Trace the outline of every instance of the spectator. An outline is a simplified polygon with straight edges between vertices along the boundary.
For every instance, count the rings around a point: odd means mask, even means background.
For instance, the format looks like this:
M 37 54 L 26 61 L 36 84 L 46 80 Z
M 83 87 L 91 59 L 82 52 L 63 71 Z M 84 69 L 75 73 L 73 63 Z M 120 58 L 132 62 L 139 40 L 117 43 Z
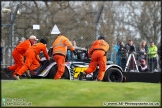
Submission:
M 148 72 L 148 68 L 146 62 L 145 58 L 144 60 L 143 58 L 140 62 L 139 67 L 138 65 L 139 72 Z
M 120 57 L 120 62 L 121 62 L 120 66 L 121 66 L 124 72 L 127 61 L 128 57 L 128 53 L 125 47 L 123 42 L 122 42 L 118 45 L 120 45 L 120 47 L 118 51 L 118 53 Z
M 159 63 L 160 70 L 162 67 L 162 62 L 161 53 L 162 55 L 161 48 L 161 44 L 160 47 L 158 49 Z
M 133 40 L 129 40 L 127 44 L 125 46 L 128 52 L 128 54 L 131 54 L 134 53 L 132 54 L 136 53 L 136 48 L 134 44 L 133 45 Z
M 41 62 L 40 57 L 39 59 L 39 54 L 42 50 L 43 52 L 43 53 L 46 58 L 46 60 L 50 60 L 50 58 L 47 52 L 46 47 L 47 41 L 45 39 L 41 39 L 40 42 L 33 45 L 26 51 L 25 55 L 26 59 L 24 65 L 17 71 L 15 71 L 15 75 L 13 77 L 17 80 L 21 79 L 19 77 L 25 73 L 27 71 L 28 78 L 29 77 L 31 77 L 29 71 L 30 70 L 37 70 L 35 69 L 39 68 L 40 64 L 39 62 Z
M 157 58 L 157 52 L 158 48 L 157 47 L 154 43 L 155 42 L 151 42 L 149 47 L 148 48 L 148 59 L 149 71 L 153 72 L 151 71 L 157 72 L 158 71 L 157 68 L 158 63 Z
M 76 46 L 76 41 L 74 40 L 73 39 L 72 44 L 75 48 L 77 45 Z
M 79 79 L 80 80 L 82 80 L 86 75 L 92 73 L 93 71 L 94 73 L 98 64 L 99 66 L 99 71 L 97 79 L 98 81 L 102 81 L 106 70 L 106 63 L 107 59 L 106 58 L 106 54 L 109 49 L 109 44 L 105 41 L 105 37 L 103 36 L 101 36 L 97 39 L 99 40 L 94 41 L 94 42 L 90 49 L 89 48 L 88 56 L 91 57 L 91 60 L 88 67 L 85 71 L 86 72 L 80 72 Z
M 116 42 L 118 43 L 114 46 L 113 51 L 111 54 L 110 61 L 112 61 L 112 62 L 117 64 L 118 65 L 120 66 L 121 65 L 120 60 L 120 54 L 119 56 L 118 52 L 120 45 L 118 45 L 122 42 Z M 115 57 L 115 58 L 114 59 L 114 57 Z M 117 62 L 115 62 L 115 61 L 116 61 Z
M 139 47 L 137 48 L 137 52 L 138 56 L 137 54 L 138 62 L 139 65 L 141 62 L 141 60 L 144 60 L 142 59 L 146 60 L 146 56 L 148 52 L 148 47 L 145 40 L 142 40 Z
M 133 45 L 133 40 L 129 40 L 127 44 L 125 46 L 128 52 L 128 56 L 131 54 L 136 54 L 136 48 L 134 44 Z M 129 70 L 134 70 L 134 62 L 135 62 L 133 58 L 133 56 L 131 56 L 130 61 L 130 65 Z

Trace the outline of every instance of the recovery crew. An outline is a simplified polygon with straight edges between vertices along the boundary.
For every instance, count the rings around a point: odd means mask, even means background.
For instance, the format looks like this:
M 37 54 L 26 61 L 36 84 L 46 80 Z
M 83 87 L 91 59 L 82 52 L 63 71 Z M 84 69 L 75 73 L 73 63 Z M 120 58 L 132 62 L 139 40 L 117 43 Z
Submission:
M 60 79 L 64 73 L 65 69 L 65 60 L 67 52 L 67 48 L 74 52 L 76 54 L 74 46 L 72 44 L 67 37 L 66 37 L 60 33 L 59 33 L 57 37 L 53 43 L 52 48 L 53 46 L 53 56 L 54 60 L 57 64 L 58 68 L 55 77 L 54 75 L 54 79 Z
M 50 60 L 50 58 L 47 52 L 46 47 L 47 41 L 45 39 L 41 39 L 40 42 L 33 45 L 26 51 L 25 56 L 26 58 L 25 63 L 21 68 L 19 71 L 15 71 L 16 74 L 14 76 L 15 79 L 17 80 L 21 79 L 18 77 L 20 76 L 26 72 L 27 70 L 28 76 L 29 77 L 30 77 L 29 70 L 33 70 L 37 69 L 40 65 L 39 61 L 40 62 L 41 62 L 39 57 L 38 56 L 41 51 L 43 51 L 43 53 L 46 59 L 49 60 Z
M 107 62 L 106 56 L 107 52 L 109 49 L 109 44 L 105 41 L 105 37 L 103 36 L 101 36 L 97 39 L 99 40 L 94 41 L 94 42 L 90 49 L 89 48 L 88 56 L 92 58 L 91 59 L 90 63 L 88 67 L 84 72 L 80 72 L 79 79 L 80 80 L 84 79 L 82 78 L 84 77 L 88 74 L 93 73 L 91 72 L 95 72 L 97 66 L 99 66 L 99 73 L 97 77 L 97 81 L 102 81 L 106 70 L 106 60 Z
M 14 60 L 14 65 L 10 66 L 6 68 L 5 67 L 5 72 L 7 76 L 9 73 L 10 72 L 14 72 L 12 76 L 16 75 L 15 74 L 15 71 L 19 71 L 19 69 L 23 66 L 24 62 L 24 57 L 25 53 L 28 49 L 29 48 L 38 40 L 36 37 L 37 36 L 32 35 L 28 38 L 30 39 L 24 40 L 26 41 L 21 42 L 16 46 L 12 52 L 12 56 Z

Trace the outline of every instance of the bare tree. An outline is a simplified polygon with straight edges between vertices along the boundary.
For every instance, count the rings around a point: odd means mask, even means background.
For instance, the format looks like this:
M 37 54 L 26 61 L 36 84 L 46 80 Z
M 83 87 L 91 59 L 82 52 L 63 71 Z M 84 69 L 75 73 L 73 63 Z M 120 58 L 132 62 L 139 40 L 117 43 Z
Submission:
M 123 8 L 129 9 L 128 10 L 126 15 L 125 13 L 125 17 L 121 17 L 127 19 L 122 21 L 124 25 L 127 25 L 133 28 L 135 35 L 134 33 L 134 38 L 135 36 L 137 40 L 145 39 L 146 40 L 149 42 L 149 41 L 153 41 L 158 44 L 162 41 L 158 41 L 161 40 L 161 20 L 160 16 L 161 10 L 161 2 L 155 1 L 142 1 L 138 2 L 126 2 L 123 4 Z M 133 37 L 133 34 L 132 35 Z
M 25 1 L 9 2 L 7 6 L 13 9 L 15 8 L 16 4 L 20 4 L 21 14 L 17 16 L 15 23 L 15 33 L 16 37 L 20 39 L 23 37 L 28 38 L 32 34 L 37 35 L 38 39 L 44 37 L 48 38 L 49 42 L 48 46 L 50 46 L 54 39 L 55 35 L 51 35 L 50 33 L 54 24 L 58 24 L 57 25 L 62 33 L 72 40 L 77 40 L 77 45 L 85 47 L 90 46 L 94 40 L 95 34 L 95 21 L 99 12 L 101 5 L 105 5 L 99 21 L 99 35 L 105 35 L 107 40 L 111 46 L 118 41 L 122 41 L 127 42 L 127 40 L 131 38 L 137 40 L 141 38 L 146 39 L 150 42 L 152 40 L 159 43 L 161 32 L 161 21 L 160 16 L 161 11 L 160 8 L 161 2 L 156 1 L 151 2 L 147 2 L 140 1 L 142 2 L 121 1 L 123 2 L 117 1 L 71 1 L 37 1 Z M 2 14 L 2 22 L 6 23 L 10 20 L 8 14 Z M 40 30 L 33 30 L 32 25 L 35 24 L 40 24 Z

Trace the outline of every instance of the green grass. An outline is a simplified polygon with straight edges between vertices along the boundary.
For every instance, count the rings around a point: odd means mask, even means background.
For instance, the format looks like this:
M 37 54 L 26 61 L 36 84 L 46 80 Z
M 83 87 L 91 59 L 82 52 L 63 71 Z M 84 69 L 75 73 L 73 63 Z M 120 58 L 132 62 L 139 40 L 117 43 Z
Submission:
M 32 102 L 32 106 L 103 106 L 103 102 L 159 102 L 161 106 L 161 84 L 159 83 L 152 83 L 129 82 L 122 83 L 110 82 L 106 82 L 84 81 L 80 81 L 74 80 L 76 81 L 63 80 L 41 79 L 23 79 L 21 80 L 5 81 L 1 82 L 2 90 L 1 89 L 2 98 L 11 99 L 17 98 L 18 99 L 25 99 L 27 103 L 28 102 Z

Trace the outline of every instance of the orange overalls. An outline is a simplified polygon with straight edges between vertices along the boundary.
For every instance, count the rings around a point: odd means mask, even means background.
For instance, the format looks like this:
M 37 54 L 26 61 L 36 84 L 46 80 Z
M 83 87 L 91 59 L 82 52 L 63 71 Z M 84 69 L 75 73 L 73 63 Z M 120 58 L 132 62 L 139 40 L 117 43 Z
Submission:
M 25 64 L 22 66 L 20 70 L 15 73 L 18 74 L 20 77 L 24 72 L 25 74 L 26 70 L 31 69 L 29 70 L 34 70 L 38 68 L 40 65 L 39 60 L 40 62 L 40 57 L 39 59 L 38 55 L 42 50 L 43 52 L 43 53 L 47 60 L 51 59 L 50 58 L 48 55 L 46 48 L 46 46 L 42 43 L 39 43 L 35 44 L 28 49 L 25 54 L 26 60 L 25 59 Z
M 95 71 L 97 66 L 98 65 L 99 65 L 99 69 L 98 80 L 101 80 L 99 81 L 103 80 L 104 75 L 106 70 L 106 61 L 107 61 L 105 53 L 109 50 L 109 45 L 106 41 L 102 40 L 96 40 L 93 44 L 89 50 L 89 51 L 88 55 L 90 56 L 91 54 L 91 61 L 88 68 L 85 70 L 86 74 L 89 74 Z
M 12 53 L 13 58 L 15 63 L 14 64 L 14 65 L 8 67 L 9 70 L 12 71 L 19 71 L 19 69 L 23 66 L 24 62 L 24 55 L 27 50 L 27 49 L 31 47 L 31 44 L 28 38 L 27 40 L 26 40 L 23 42 L 22 42 L 16 46 Z M 14 72 L 13 76 L 15 74 Z
M 62 35 L 59 35 L 56 39 L 53 44 L 53 57 L 56 63 L 57 63 L 58 69 L 55 76 L 54 75 L 54 79 L 60 79 L 64 73 L 65 69 L 65 60 L 67 51 L 67 47 L 72 51 L 76 50 L 75 49 L 71 42 L 70 43 L 69 39 Z

